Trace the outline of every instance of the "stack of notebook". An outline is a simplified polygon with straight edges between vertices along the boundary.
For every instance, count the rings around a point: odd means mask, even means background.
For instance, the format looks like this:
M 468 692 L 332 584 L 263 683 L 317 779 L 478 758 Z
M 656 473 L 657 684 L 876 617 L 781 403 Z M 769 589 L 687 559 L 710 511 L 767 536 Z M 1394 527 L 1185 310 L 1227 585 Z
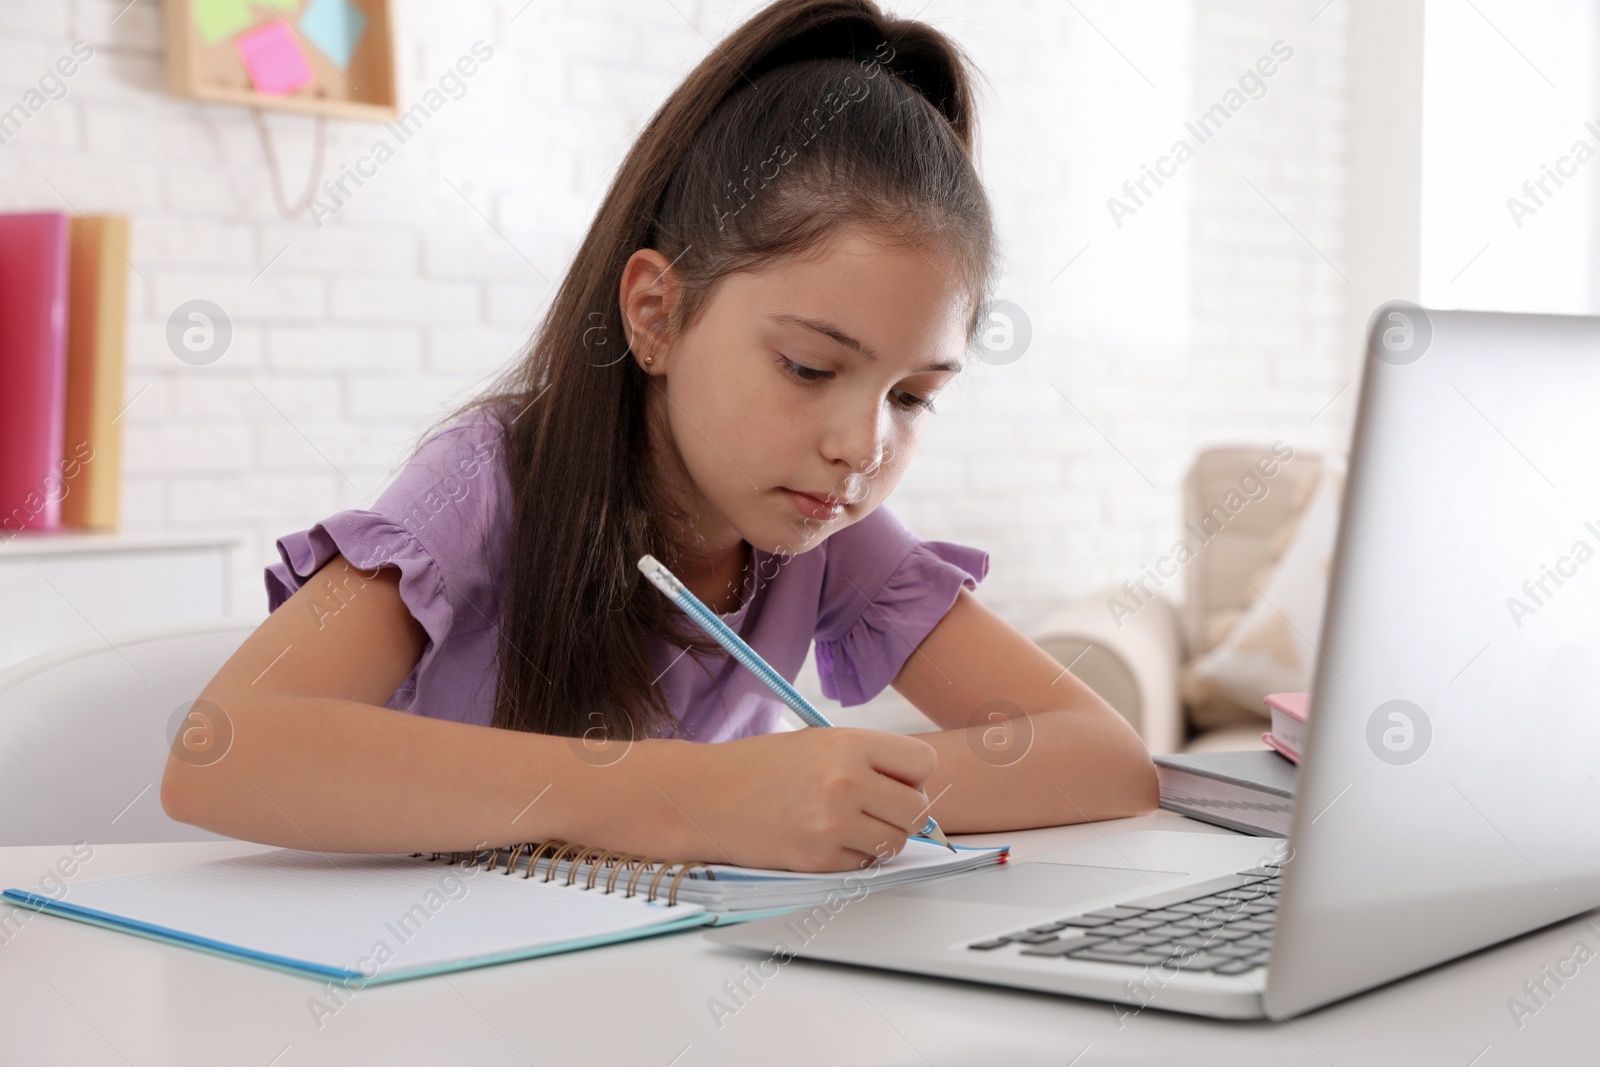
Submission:
M 1297 766 L 1269 748 L 1247 751 L 1213 752 L 1155 756 L 1162 808 L 1248 834 L 1283 837 L 1288 835 L 1298 772 Z
M 83 922 L 354 986 L 383 983 L 574 950 L 716 923 L 743 920 L 804 907 L 800 920 L 814 927 L 871 890 L 932 880 L 1005 861 L 1006 848 L 960 848 L 957 853 L 915 837 L 897 857 L 859 871 L 816 875 L 720 865 L 670 863 L 635 855 L 554 843 L 474 853 L 392 856 L 277 850 L 185 868 L 77 881 L 56 891 L 6 889 L 8 902 Z
M 121 407 L 126 319 L 128 219 L 111 216 L 77 217 L 50 212 L 0 215 L 0 538 L 25 529 L 110 528 L 117 526 L 120 441 L 116 419 Z
M 1261 736 L 1272 748 L 1245 751 L 1180 754 L 1155 756 L 1162 808 L 1245 833 L 1263 836 L 1288 836 L 1298 775 L 1298 764 L 1305 741 L 1309 693 L 1276 693 L 1264 699 L 1272 714 L 1272 729 Z

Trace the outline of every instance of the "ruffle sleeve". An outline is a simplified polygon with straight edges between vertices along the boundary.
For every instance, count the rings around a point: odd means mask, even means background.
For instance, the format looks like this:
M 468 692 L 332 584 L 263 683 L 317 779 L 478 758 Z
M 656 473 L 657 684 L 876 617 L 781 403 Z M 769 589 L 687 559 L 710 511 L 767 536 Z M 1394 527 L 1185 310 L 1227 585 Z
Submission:
M 304 531 L 288 534 L 275 542 L 282 562 L 270 565 L 266 571 L 269 611 L 274 611 L 336 554 L 342 554 L 358 572 L 339 583 L 340 591 L 356 592 L 362 580 L 375 576 L 375 567 L 392 566 L 400 570 L 399 592 L 405 605 L 427 634 L 426 647 L 417 663 L 389 705 L 403 711 L 420 685 L 424 684 L 438 652 L 454 625 L 455 613 L 436 559 L 409 533 L 373 510 L 349 510 L 335 514 Z M 337 611 L 339 604 L 315 601 L 311 610 L 320 613 Z
M 989 555 L 983 550 L 952 542 L 918 540 L 891 514 L 884 521 L 883 535 L 871 535 L 872 544 L 830 545 L 829 576 L 824 583 L 824 597 L 832 596 L 844 604 L 824 605 L 815 642 L 816 662 L 823 694 L 845 706 L 862 705 L 886 689 L 916 648 L 952 607 L 962 587 L 974 589 L 988 573 Z M 843 548 L 851 558 L 836 559 L 834 554 Z M 891 545 L 888 557 L 873 548 Z
M 416 691 L 425 687 L 448 636 L 495 624 L 497 609 L 492 568 L 495 528 L 493 516 L 504 489 L 495 459 L 500 447 L 492 419 L 478 414 L 431 437 L 370 509 L 344 510 L 275 541 L 280 561 L 264 569 L 269 612 L 275 611 L 338 553 L 357 571 L 337 584 L 337 595 L 355 594 L 362 580 L 375 577 L 375 568 L 394 567 L 400 571 L 399 595 L 428 638 L 419 660 L 387 705 L 396 710 L 409 710 Z M 311 611 L 333 613 L 340 605 L 333 594 L 311 603 Z

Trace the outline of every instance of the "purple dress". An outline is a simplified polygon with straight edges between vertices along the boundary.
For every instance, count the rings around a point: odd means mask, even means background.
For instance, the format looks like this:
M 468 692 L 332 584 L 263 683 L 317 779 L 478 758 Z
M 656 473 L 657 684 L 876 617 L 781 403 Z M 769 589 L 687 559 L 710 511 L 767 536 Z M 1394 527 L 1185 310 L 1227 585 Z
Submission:
M 478 410 L 435 433 L 371 507 L 340 512 L 275 541 L 281 561 L 265 568 L 269 611 L 274 611 L 337 552 L 364 571 L 379 563 L 400 569 L 399 595 L 428 636 L 421 657 L 385 707 L 429 717 L 488 726 L 493 708 L 498 613 L 497 575 L 491 561 L 501 559 L 508 532 L 500 518 L 509 494 L 496 422 Z M 753 548 L 739 608 L 718 616 L 792 683 L 815 639 L 822 692 L 846 706 L 864 704 L 888 686 L 910 654 L 952 606 L 961 587 L 975 588 L 988 571 L 988 553 L 965 545 L 919 539 L 883 505 L 801 555 L 782 557 Z M 768 733 L 776 729 L 785 706 L 750 672 L 727 655 L 701 661 L 652 634 L 648 649 L 684 738 L 712 742 Z M 320 616 L 336 611 L 338 603 L 312 602 L 309 609 Z

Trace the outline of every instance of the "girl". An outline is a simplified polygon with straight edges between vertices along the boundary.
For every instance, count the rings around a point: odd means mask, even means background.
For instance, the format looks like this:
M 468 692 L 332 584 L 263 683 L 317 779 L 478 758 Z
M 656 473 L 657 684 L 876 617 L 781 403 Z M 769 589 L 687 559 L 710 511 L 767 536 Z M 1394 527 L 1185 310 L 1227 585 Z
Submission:
M 919 540 L 882 504 L 910 463 L 939 393 L 961 373 L 995 267 L 989 206 L 973 165 L 972 75 L 957 46 L 926 24 L 887 17 L 872 0 L 778 0 L 719 44 L 654 116 L 624 161 L 524 359 L 426 441 L 370 510 L 346 510 L 282 539 L 266 577 L 271 613 L 200 695 L 234 732 L 226 756 L 206 766 L 169 758 L 161 799 L 171 817 L 236 837 L 320 851 L 450 851 L 553 838 L 659 856 L 811 871 L 848 869 L 898 851 L 930 812 L 949 833 L 1007 830 L 1147 813 L 1156 807 L 1155 771 L 1136 733 L 1105 702 L 971 595 L 989 559 L 971 546 Z M 814 639 L 823 691 L 848 707 L 892 685 L 942 729 L 916 736 L 847 728 L 782 731 L 779 701 L 642 578 L 635 561 L 651 552 L 791 681 Z

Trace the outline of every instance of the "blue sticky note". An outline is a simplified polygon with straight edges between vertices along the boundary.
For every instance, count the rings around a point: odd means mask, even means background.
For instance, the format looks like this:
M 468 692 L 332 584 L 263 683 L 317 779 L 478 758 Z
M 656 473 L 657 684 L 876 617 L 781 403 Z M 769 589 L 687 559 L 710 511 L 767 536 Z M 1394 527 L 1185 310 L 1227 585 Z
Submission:
M 327 58 L 341 69 L 347 68 L 368 21 L 364 13 L 348 0 L 311 0 L 300 17 L 298 25 L 301 31 Z

